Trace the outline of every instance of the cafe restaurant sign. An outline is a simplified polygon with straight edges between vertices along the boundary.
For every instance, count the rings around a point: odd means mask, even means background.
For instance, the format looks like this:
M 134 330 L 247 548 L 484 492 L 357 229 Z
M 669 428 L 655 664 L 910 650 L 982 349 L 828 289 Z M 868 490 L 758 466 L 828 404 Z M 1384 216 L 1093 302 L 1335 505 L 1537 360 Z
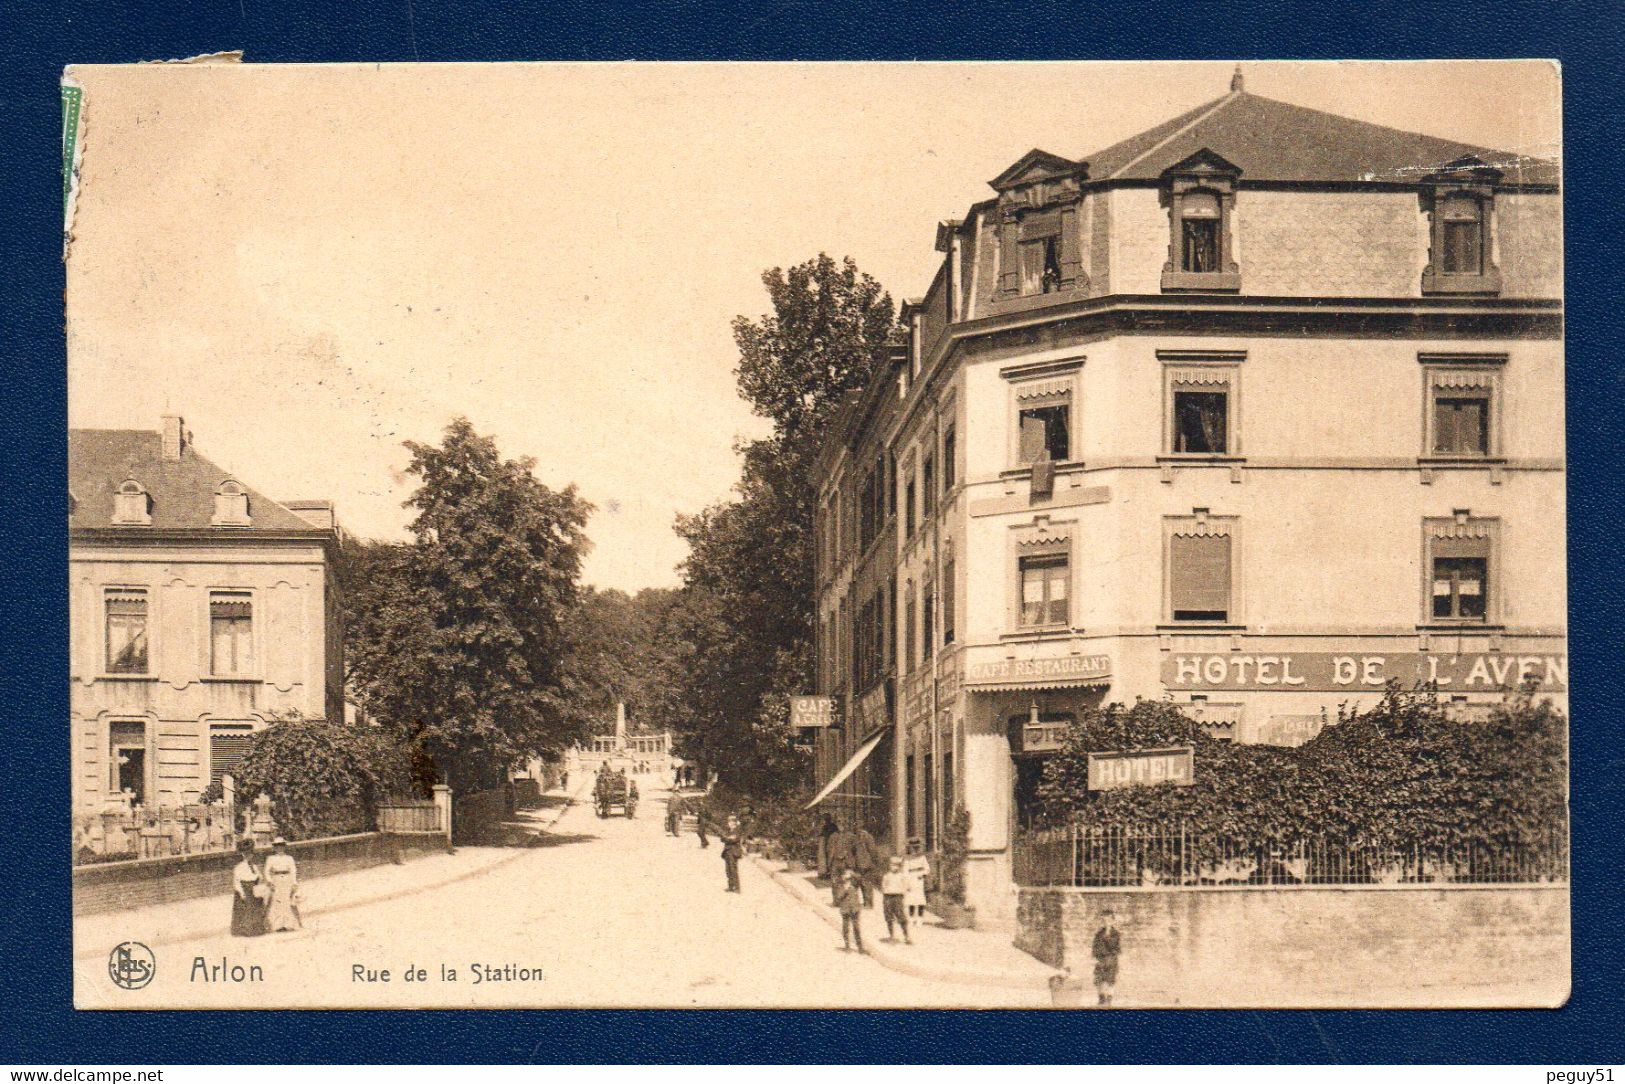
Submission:
M 1391 679 L 1407 687 L 1422 682 L 1436 683 L 1441 691 L 1491 691 L 1517 687 L 1534 678 L 1538 692 L 1550 693 L 1567 691 L 1567 655 L 1496 653 L 1447 654 L 1441 653 L 1224 653 L 1174 653 L 1164 658 L 1161 675 L 1164 688 L 1173 691 L 1241 690 L 1336 691 L 1381 689 Z
M 1111 752 L 1092 752 L 1088 754 L 1088 790 L 1106 790 L 1135 785 L 1151 785 L 1165 783 L 1184 786 L 1194 782 L 1194 751 L 1192 746 L 1181 746 Z
M 1110 655 L 1098 654 L 1037 658 L 1009 659 L 973 664 L 969 668 L 966 684 L 973 686 L 1001 685 L 1027 687 L 1041 686 L 1048 681 L 1066 684 L 1109 681 L 1112 669 Z
M 839 697 L 823 696 L 791 696 L 790 701 L 792 727 L 810 729 L 825 729 L 839 726 L 841 717 Z

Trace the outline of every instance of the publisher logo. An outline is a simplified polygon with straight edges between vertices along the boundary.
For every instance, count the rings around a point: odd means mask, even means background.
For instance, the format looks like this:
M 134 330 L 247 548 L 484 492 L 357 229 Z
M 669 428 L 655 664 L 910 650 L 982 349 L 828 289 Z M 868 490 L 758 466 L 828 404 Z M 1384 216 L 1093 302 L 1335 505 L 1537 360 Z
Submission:
M 109 972 L 113 982 L 120 987 L 129 990 L 139 989 L 150 983 L 155 974 L 156 962 L 151 950 L 141 942 L 128 941 L 115 946 L 109 957 Z

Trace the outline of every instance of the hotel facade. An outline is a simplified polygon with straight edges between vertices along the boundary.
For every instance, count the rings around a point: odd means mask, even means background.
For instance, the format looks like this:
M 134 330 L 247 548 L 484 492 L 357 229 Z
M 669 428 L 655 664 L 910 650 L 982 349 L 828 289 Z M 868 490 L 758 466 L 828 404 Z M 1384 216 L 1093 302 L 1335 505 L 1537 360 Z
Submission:
M 941 265 L 924 298 L 904 305 L 908 349 L 868 394 L 870 409 L 848 411 L 819 468 L 819 692 L 849 696 L 858 533 L 848 528 L 852 447 L 887 465 L 890 543 L 884 558 L 890 644 L 881 655 L 891 728 L 868 755 L 885 757 L 891 845 L 919 835 L 934 849 L 956 804 L 970 811 L 969 902 L 995 914 L 1012 910 L 1012 844 L 1031 817 L 1043 764 L 1078 711 L 1112 702 L 1173 700 L 1221 739 L 1297 746 L 1337 719 L 1339 708 L 1373 704 L 1389 681 L 1433 680 L 1454 709 L 1471 716 L 1525 681 L 1567 706 L 1561 204 L 1555 164 L 1365 123 L 1247 94 L 1238 75 L 1229 94 L 1082 160 L 1031 150 L 990 182 L 994 195 L 937 228 Z M 819 738 L 821 779 L 867 747 L 848 702 L 846 733 Z

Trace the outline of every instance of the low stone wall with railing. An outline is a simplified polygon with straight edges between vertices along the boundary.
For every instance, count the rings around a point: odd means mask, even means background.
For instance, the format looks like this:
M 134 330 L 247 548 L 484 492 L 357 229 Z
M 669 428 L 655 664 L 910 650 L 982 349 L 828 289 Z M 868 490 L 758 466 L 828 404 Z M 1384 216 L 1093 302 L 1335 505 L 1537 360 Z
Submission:
M 217 852 L 130 860 L 79 866 L 73 870 L 73 906 L 75 915 L 90 915 L 209 896 L 225 897 L 230 891 L 230 874 L 238 859 L 234 851 Z M 376 832 L 293 842 L 288 848 L 298 864 L 300 880 L 315 879 L 348 871 L 404 861 L 449 850 L 449 842 L 443 830 L 423 832 Z

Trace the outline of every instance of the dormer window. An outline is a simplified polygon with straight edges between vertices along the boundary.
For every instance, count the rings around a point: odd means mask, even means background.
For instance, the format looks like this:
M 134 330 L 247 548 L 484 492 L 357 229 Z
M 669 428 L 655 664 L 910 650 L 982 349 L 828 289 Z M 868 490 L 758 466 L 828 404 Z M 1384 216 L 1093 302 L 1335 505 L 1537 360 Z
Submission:
M 1422 279 L 1423 294 L 1496 294 L 1501 289 L 1500 273 L 1495 265 L 1493 228 L 1495 187 L 1503 174 L 1470 155 L 1450 164 L 1443 171 L 1425 179 L 1422 194 L 1423 206 L 1430 216 L 1430 257 Z
M 115 492 L 114 500 L 113 523 L 117 525 L 151 525 L 150 500 L 148 493 L 141 484 L 132 478 L 122 483 Z
M 1087 164 L 1034 149 L 989 183 L 998 193 L 997 227 L 999 267 L 997 297 L 1004 300 L 1088 288 L 1088 279 L 1084 272 L 1078 212 L 1083 198 L 1082 186 L 1087 176 Z
M 218 526 L 247 526 L 251 523 L 248 506 L 248 496 L 241 485 L 231 480 L 225 480 L 217 488 L 215 494 L 215 505 L 212 524 Z
M 1235 193 L 1240 169 L 1206 148 L 1186 158 L 1164 172 L 1165 198 L 1169 211 L 1170 234 L 1169 257 L 1163 268 L 1162 287 L 1165 291 L 1237 292 L 1240 287 L 1240 270 L 1233 258 L 1234 211 Z

